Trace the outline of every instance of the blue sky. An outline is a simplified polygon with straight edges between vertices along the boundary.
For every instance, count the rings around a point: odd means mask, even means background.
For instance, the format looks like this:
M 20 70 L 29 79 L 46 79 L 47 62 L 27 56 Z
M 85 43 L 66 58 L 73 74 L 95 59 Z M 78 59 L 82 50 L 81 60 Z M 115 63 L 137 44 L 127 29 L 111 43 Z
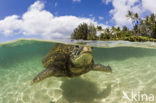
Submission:
M 74 0 L 39 0 L 45 4 L 45 9 L 51 12 L 56 16 L 72 15 L 80 17 L 95 17 L 96 20 L 98 20 L 98 22 L 105 23 L 105 22 L 110 20 L 110 16 L 108 11 L 109 11 L 114 7 L 111 4 L 111 3 L 107 5 L 103 2 L 100 0 L 79 0 L 74 2 Z M 12 0 L 0 0 L 0 19 L 2 19 L 6 17 L 14 14 L 18 15 L 22 15 L 23 13 L 27 11 L 28 7 L 36 1 L 37 0 L 16 0 L 16 2 Z M 106 19 L 103 20 L 99 20 L 99 18 L 100 16 Z
M 115 26 L 119 26 L 121 27 L 125 25 L 129 26 L 131 25 L 131 21 L 127 18 L 125 16 L 128 10 L 139 13 L 140 16 L 143 17 L 148 15 L 151 13 L 156 13 L 156 0 L 0 0 L 0 42 L 13 40 L 21 38 L 36 38 L 50 40 L 57 38 L 69 38 L 74 28 L 79 24 L 83 22 L 85 22 L 89 24 L 92 23 L 96 25 L 100 25 L 104 28 L 114 25 Z

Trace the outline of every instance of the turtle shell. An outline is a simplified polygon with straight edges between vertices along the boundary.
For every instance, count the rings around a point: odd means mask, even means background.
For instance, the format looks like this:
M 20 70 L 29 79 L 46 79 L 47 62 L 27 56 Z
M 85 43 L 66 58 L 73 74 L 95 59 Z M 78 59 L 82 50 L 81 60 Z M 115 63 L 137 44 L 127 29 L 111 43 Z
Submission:
M 72 50 L 72 45 L 57 44 L 55 44 L 50 50 L 46 56 L 42 59 L 42 63 L 45 68 L 50 68 L 54 66 L 60 68 L 64 70 L 67 68 L 69 59 L 69 55 L 71 54 Z

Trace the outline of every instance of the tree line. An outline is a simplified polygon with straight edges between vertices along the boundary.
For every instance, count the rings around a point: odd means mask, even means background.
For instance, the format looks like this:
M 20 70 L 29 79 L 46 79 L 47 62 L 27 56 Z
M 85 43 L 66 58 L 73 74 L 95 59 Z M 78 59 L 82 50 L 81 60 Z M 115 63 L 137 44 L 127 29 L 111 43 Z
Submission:
M 126 16 L 127 18 L 131 19 L 133 27 L 130 29 L 126 26 L 121 27 L 123 28 L 112 26 L 113 27 L 103 29 L 101 26 L 98 26 L 96 27 L 92 24 L 89 25 L 85 23 L 80 24 L 73 32 L 71 35 L 71 38 L 74 39 L 92 40 L 120 40 L 137 41 L 156 41 L 156 15 L 154 14 L 149 15 L 151 16 L 147 16 L 144 18 L 140 18 L 138 14 L 139 13 L 134 13 L 130 11 L 129 10 Z M 100 35 L 98 36 L 95 34 L 98 32 L 100 32 Z

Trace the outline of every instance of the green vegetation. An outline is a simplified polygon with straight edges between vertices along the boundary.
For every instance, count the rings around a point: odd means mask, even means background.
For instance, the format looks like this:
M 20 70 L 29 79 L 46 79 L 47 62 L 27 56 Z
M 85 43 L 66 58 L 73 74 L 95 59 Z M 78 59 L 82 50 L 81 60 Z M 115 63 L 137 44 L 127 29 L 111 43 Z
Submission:
M 78 39 L 89 40 L 95 40 L 96 38 L 96 29 L 94 25 L 92 24 L 88 25 L 85 23 L 81 24 L 74 30 L 74 31 L 71 35 L 72 40 L 73 39 L 77 39 L 76 40 Z
M 127 12 L 129 13 L 125 16 L 130 19 L 131 19 L 133 27 L 134 28 L 130 29 L 129 28 L 125 26 L 121 27 L 123 28 L 117 27 L 111 26 L 113 27 L 103 29 L 101 26 L 97 26 L 95 29 L 95 26 L 92 24 L 88 25 L 85 23 L 79 25 L 74 31 L 71 36 L 72 39 L 76 39 L 91 40 L 119 40 L 136 41 L 155 41 L 156 43 L 156 16 L 155 14 L 151 14 L 151 15 L 144 18 L 143 19 L 139 17 L 139 15 L 130 11 Z M 98 36 L 96 36 L 97 31 L 98 32 L 100 32 L 100 35 Z

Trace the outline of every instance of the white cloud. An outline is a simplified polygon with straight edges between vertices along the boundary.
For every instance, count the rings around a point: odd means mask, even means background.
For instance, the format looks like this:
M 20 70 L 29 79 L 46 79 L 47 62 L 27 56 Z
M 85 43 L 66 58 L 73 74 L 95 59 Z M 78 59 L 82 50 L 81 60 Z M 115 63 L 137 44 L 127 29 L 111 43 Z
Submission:
M 142 4 L 144 9 L 147 10 L 148 10 L 153 13 L 156 13 L 156 0 L 142 0 Z
M 2 20 L 0 20 L 0 31 L 2 32 L 7 36 L 9 36 L 11 34 L 15 34 L 19 33 L 21 26 L 21 22 L 23 22 L 19 20 L 19 16 L 15 15 L 11 15 L 13 16 L 9 16 Z
M 113 0 L 100 0 L 103 2 L 101 3 L 106 3 L 107 4 Z
M 102 24 L 99 24 L 92 19 L 88 18 L 82 18 L 74 16 L 57 16 L 59 17 L 54 16 L 51 12 L 44 10 L 44 5 L 42 2 L 38 1 L 35 2 L 35 3 L 31 5 L 28 9 L 21 17 L 16 15 L 14 15 L 6 17 L 2 20 L 0 20 L 0 32 L 6 36 L 21 35 L 28 37 L 35 36 L 40 37 L 44 39 L 64 38 L 68 38 L 73 31 L 79 24 L 84 22 L 90 24 L 90 23 L 94 23 L 96 25 L 101 25 L 104 29 L 106 26 Z
M 155 3 L 156 5 L 156 0 L 101 0 L 105 3 L 108 4 L 110 2 L 112 3 L 113 7 L 114 8 L 109 11 L 112 16 L 112 20 L 113 20 L 117 23 L 115 24 L 121 26 L 125 25 L 129 25 L 130 27 L 130 23 L 131 23 L 129 19 L 126 16 L 126 15 L 128 11 L 129 10 L 135 13 L 137 12 L 139 15 L 143 15 L 144 13 L 148 11 L 148 12 L 152 13 L 156 13 L 156 8 Z
M 29 8 L 30 12 L 32 10 L 42 10 L 44 7 L 44 3 L 40 2 L 41 1 L 36 1 L 35 3 L 34 1 L 34 5 L 33 3 Z
M 111 10 L 110 13 L 111 14 L 113 15 L 112 19 L 116 22 L 117 25 L 121 26 L 125 25 L 129 25 L 130 24 L 130 20 L 126 17 L 127 12 L 128 14 L 128 10 L 130 10 L 136 12 L 136 10 L 139 12 L 141 11 L 137 10 L 138 9 L 136 5 L 136 2 L 137 4 L 139 0 L 112 0 L 112 4 L 114 8 L 114 9 Z
M 98 17 L 99 20 L 103 20 L 105 18 L 101 16 Z
M 81 0 L 71 0 L 74 2 L 81 2 Z

